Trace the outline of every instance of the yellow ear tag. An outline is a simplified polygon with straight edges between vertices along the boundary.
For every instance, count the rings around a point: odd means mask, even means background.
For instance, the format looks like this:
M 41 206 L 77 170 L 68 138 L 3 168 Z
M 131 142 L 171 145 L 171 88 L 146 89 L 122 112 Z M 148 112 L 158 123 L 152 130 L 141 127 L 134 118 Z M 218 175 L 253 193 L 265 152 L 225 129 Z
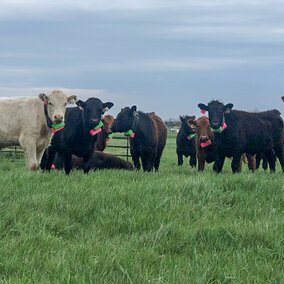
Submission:
M 79 109 L 81 110 L 85 109 L 81 106 L 79 106 Z

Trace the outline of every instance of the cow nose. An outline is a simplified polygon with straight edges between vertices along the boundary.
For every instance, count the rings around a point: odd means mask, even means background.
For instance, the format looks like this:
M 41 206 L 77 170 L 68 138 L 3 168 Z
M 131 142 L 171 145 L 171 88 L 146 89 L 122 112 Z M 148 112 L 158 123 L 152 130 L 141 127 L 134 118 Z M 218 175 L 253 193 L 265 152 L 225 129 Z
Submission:
M 208 140 L 207 136 L 200 136 L 200 140 L 205 142 L 206 141 Z
M 212 121 L 211 126 L 214 128 L 218 128 L 219 126 L 219 124 L 217 123 L 213 123 Z
M 55 120 L 58 121 L 63 121 L 63 116 L 61 115 L 55 115 Z

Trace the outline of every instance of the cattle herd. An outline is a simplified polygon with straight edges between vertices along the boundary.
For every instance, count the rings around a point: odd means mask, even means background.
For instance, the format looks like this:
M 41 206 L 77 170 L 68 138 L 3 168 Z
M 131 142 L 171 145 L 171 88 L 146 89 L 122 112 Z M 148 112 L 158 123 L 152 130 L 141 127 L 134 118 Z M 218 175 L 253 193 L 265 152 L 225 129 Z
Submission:
M 158 171 L 162 154 L 167 141 L 167 128 L 161 118 L 154 113 L 145 113 L 137 110 L 136 106 L 122 108 L 115 120 L 111 115 L 104 115 L 114 104 L 110 102 L 103 102 L 97 98 L 90 98 L 85 101 L 77 100 L 77 96 L 68 96 L 60 90 L 54 90 L 49 95 L 41 94 L 36 98 L 13 98 L 0 100 L 0 148 L 11 146 L 21 146 L 24 150 L 27 168 L 31 170 L 36 170 L 40 167 L 43 171 L 49 171 L 53 168 L 64 169 L 67 175 L 74 168 L 81 169 L 87 174 L 90 170 L 110 168 L 130 170 L 143 168 L 144 171 Z M 233 173 L 241 171 L 242 162 L 247 160 L 249 169 L 253 171 L 259 167 L 262 160 L 264 170 L 269 166 L 270 170 L 274 172 L 277 157 L 284 172 L 284 148 L 283 121 L 278 110 L 271 110 L 263 112 L 249 112 L 232 110 L 234 104 L 225 104 L 215 100 L 207 104 L 198 104 L 202 114 L 208 113 L 208 117 L 202 116 L 198 119 L 194 116 L 180 116 L 181 127 L 177 137 L 177 147 L 178 165 L 183 165 L 183 156 L 190 157 L 189 163 L 193 168 L 198 164 L 198 170 L 203 171 L 206 163 L 214 162 L 213 169 L 217 173 L 221 172 L 226 157 L 232 158 L 231 166 Z M 114 155 L 104 153 L 107 141 L 112 138 L 114 132 L 120 132 L 129 137 L 131 154 L 134 166 Z M 67 103 L 76 103 L 76 107 L 66 109 Z

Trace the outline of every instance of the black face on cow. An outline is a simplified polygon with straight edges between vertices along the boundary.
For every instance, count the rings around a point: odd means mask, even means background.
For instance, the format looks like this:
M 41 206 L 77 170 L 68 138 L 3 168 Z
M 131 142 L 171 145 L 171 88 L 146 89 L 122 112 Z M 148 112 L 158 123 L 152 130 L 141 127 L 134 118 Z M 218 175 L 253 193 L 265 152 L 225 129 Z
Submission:
M 196 130 L 196 126 L 195 121 L 196 117 L 194 116 L 190 116 L 184 115 L 186 116 L 180 116 L 181 124 L 182 122 L 183 129 L 186 135 L 194 134 Z
M 202 104 L 198 104 L 198 106 L 201 110 L 208 111 L 210 126 L 215 129 L 217 129 L 223 125 L 224 121 L 224 114 L 229 113 L 230 113 L 232 108 L 233 108 L 233 104 L 230 103 L 230 104 L 225 105 L 222 103 L 218 101 L 211 101 L 208 105 Z
M 85 126 L 90 130 L 97 126 L 101 119 L 102 119 L 102 115 L 111 108 L 114 104 L 110 102 L 104 103 L 99 99 L 97 98 L 89 98 L 88 100 L 84 102 L 80 100 L 76 101 L 77 106 L 81 109 L 83 116 Z
M 111 128 L 112 131 L 115 132 L 125 132 L 131 129 L 134 119 L 134 115 L 137 109 L 137 107 L 135 106 L 130 107 L 132 108 L 127 107 L 123 108 L 117 116 Z

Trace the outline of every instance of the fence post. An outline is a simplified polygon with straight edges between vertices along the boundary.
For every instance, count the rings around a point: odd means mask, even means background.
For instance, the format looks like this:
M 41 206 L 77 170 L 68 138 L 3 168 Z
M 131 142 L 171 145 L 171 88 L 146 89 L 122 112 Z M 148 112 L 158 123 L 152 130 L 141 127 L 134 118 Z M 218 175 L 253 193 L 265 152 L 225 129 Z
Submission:
M 126 152 L 127 158 L 127 162 L 128 162 L 129 148 L 129 137 L 127 137 L 127 154 Z

